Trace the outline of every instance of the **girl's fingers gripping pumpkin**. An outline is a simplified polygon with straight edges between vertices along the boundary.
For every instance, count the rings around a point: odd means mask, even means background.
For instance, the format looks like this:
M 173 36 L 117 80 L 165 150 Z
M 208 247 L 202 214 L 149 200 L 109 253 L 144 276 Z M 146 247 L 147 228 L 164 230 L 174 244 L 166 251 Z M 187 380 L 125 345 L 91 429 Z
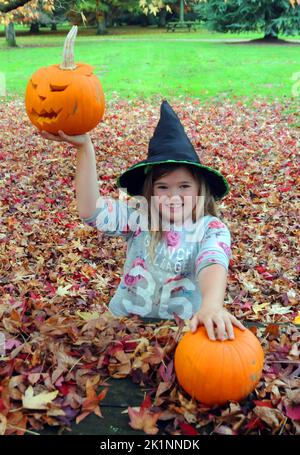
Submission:
M 216 325 L 216 331 L 217 339 L 222 341 L 223 340 L 225 339 L 225 324 L 224 317 L 220 315 L 218 315 L 214 317 L 214 321 Z
M 40 130 L 42 131 L 39 131 L 39 134 L 44 138 L 49 139 L 47 140 L 52 140 L 60 142 L 64 140 L 60 137 L 50 133 L 44 130 Z
M 38 133 L 44 138 L 55 141 L 60 142 L 66 142 L 76 147 L 80 147 L 83 145 L 88 143 L 89 139 L 89 134 L 87 133 L 80 135 L 69 136 L 61 130 L 59 130 L 57 135 L 52 134 L 44 130 L 38 131 Z
M 210 318 L 209 318 L 204 321 L 204 326 L 205 326 L 208 337 L 211 341 L 215 341 L 216 339 L 214 329 L 214 324 L 212 319 Z
M 190 329 L 193 333 L 197 330 L 198 324 L 198 319 L 196 314 L 190 321 Z
M 79 147 L 89 142 L 89 134 L 87 133 L 80 135 L 78 135 L 70 136 L 66 134 L 61 130 L 59 130 L 58 133 L 61 138 L 61 140 L 65 141 L 76 147 Z
M 199 325 L 204 325 L 207 333 L 208 338 L 213 341 L 215 341 L 216 340 L 214 330 L 214 324 L 212 318 L 207 318 L 203 319 L 200 315 L 196 313 L 192 319 L 190 321 L 190 329 L 192 333 L 196 332 L 197 329 Z
M 229 316 L 225 318 L 225 322 L 226 330 L 228 337 L 233 340 L 234 338 L 234 333 L 231 319 Z
M 245 329 L 246 331 L 246 328 L 240 321 L 235 318 L 235 316 L 231 315 L 230 314 L 230 318 L 232 322 L 232 324 L 244 331 Z
M 196 332 L 199 325 L 204 325 L 204 322 L 200 314 L 198 313 L 196 313 L 192 318 L 189 323 L 190 329 L 192 333 Z

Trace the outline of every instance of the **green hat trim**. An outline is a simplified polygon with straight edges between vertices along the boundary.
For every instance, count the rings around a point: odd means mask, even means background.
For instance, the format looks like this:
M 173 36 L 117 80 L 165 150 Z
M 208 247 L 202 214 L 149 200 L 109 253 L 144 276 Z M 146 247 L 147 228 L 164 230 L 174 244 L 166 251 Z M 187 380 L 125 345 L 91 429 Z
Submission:
M 144 171 L 145 175 L 146 174 L 151 171 L 151 170 L 153 167 L 153 165 L 146 165 Z
M 147 174 L 152 168 L 154 164 L 160 164 L 168 162 L 181 163 L 185 163 L 195 165 L 201 168 L 207 169 L 208 171 L 212 172 L 218 176 L 222 178 L 223 181 L 226 188 L 226 190 L 224 194 L 220 196 L 214 196 L 215 200 L 219 200 L 226 196 L 229 192 L 230 191 L 230 187 L 227 181 L 223 175 L 218 171 L 209 167 L 196 162 L 194 162 L 183 160 L 164 160 L 162 161 L 154 162 L 150 164 L 146 163 L 139 163 L 133 166 L 126 171 L 117 178 L 117 187 L 121 188 L 120 179 L 125 173 L 134 169 L 141 166 L 145 166 L 144 173 Z M 127 189 L 127 194 L 130 196 L 136 196 L 132 194 L 130 194 Z

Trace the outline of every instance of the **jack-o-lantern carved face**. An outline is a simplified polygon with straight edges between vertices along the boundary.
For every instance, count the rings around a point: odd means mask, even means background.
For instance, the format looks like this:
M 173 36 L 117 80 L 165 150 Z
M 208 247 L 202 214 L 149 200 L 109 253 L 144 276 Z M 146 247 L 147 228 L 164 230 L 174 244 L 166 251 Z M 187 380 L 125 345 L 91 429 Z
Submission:
M 32 76 L 27 85 L 25 97 L 25 101 L 26 111 L 32 123 L 40 130 L 45 130 L 56 135 L 59 130 L 63 130 L 66 134 L 73 135 L 82 134 L 91 130 L 100 122 L 103 117 L 105 109 L 105 100 L 102 86 L 99 80 L 93 73 L 93 67 L 83 63 L 77 63 L 75 67 L 71 57 L 64 54 L 64 69 L 59 65 L 52 65 L 48 67 L 38 69 Z M 70 33 L 74 43 L 77 27 L 73 27 L 66 40 L 66 43 Z M 66 52 L 70 52 L 70 45 L 65 44 Z

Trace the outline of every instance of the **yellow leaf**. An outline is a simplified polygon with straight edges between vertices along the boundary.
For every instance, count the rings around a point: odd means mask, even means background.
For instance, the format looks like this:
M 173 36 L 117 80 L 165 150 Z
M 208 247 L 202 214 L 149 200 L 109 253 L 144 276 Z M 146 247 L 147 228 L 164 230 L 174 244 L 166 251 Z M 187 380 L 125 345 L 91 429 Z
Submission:
M 73 248 L 77 248 L 79 251 L 83 251 L 84 248 L 82 244 L 81 243 L 80 238 L 79 240 L 77 239 L 73 241 L 72 244 Z
M 58 391 L 48 392 L 43 392 L 35 396 L 34 395 L 34 391 L 32 387 L 33 386 L 29 386 L 25 392 L 25 394 L 22 398 L 23 407 L 29 409 L 47 409 L 47 404 L 51 402 L 57 397 L 58 393 Z
M 294 324 L 299 324 L 300 326 L 300 311 L 298 311 L 298 314 L 293 321 Z
M 84 320 L 87 321 L 94 319 L 98 319 L 100 315 L 99 314 L 99 313 L 95 311 L 93 312 L 85 312 L 77 311 L 76 314 Z
M 72 287 L 72 284 L 67 284 L 65 287 L 59 286 L 56 292 L 56 295 L 61 296 L 67 295 L 69 294 L 68 290 Z
M 1 436 L 5 434 L 7 424 L 7 420 L 5 416 L 1 413 L 0 414 L 0 434 Z
M 258 304 L 254 304 L 252 308 L 255 314 L 260 313 L 258 312 L 263 311 L 264 308 L 270 304 L 267 301 L 266 303 Z
M 150 5 L 149 8 L 151 13 L 155 15 L 155 17 L 158 11 L 158 8 L 156 6 L 152 5 Z

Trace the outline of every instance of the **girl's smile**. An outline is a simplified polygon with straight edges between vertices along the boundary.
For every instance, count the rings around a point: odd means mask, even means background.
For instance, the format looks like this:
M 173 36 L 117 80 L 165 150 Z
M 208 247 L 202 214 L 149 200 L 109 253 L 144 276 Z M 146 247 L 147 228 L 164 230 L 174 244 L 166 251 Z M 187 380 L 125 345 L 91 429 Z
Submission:
M 193 176 L 189 172 L 186 167 L 181 167 L 171 171 L 154 182 L 154 186 L 155 206 L 159 208 L 159 211 L 163 218 L 172 221 L 177 224 L 191 217 L 192 211 L 196 203 L 198 194 L 199 186 L 198 182 L 194 180 Z

